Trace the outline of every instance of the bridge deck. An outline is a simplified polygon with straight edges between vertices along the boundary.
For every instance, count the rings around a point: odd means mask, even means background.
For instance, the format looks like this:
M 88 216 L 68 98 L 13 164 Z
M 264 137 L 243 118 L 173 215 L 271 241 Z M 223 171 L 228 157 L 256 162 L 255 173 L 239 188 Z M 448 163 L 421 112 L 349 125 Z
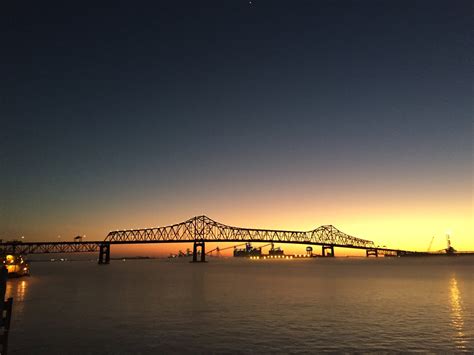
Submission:
M 151 240 L 149 241 L 94 241 L 72 242 L 30 242 L 16 243 L 14 242 L 0 243 L 0 253 L 5 254 L 11 253 L 28 254 L 66 253 L 72 253 L 95 252 L 99 250 L 100 246 L 104 244 L 117 245 L 144 244 L 157 244 L 180 243 L 192 243 L 196 240 Z M 340 248 L 359 249 L 365 250 L 370 249 L 378 250 L 379 252 L 400 253 L 420 253 L 412 251 L 396 249 L 375 247 L 355 246 L 336 244 L 328 244 L 316 242 L 293 241 L 281 242 L 274 243 L 287 244 L 306 245 L 327 246 L 331 246 Z M 220 243 L 241 243 L 242 239 L 219 239 L 215 240 L 204 240 L 205 242 Z M 268 243 L 268 240 L 254 240 L 247 241 L 254 243 Z

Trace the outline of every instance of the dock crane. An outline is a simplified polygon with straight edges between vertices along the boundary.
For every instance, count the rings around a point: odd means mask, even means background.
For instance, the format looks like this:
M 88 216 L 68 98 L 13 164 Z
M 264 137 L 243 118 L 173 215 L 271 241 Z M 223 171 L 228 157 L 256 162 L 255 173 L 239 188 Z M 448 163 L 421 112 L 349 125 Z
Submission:
M 230 249 L 234 248 L 234 249 L 238 247 L 245 246 L 250 243 L 243 243 L 241 244 L 235 245 L 223 248 L 221 248 L 218 246 L 215 248 L 207 252 L 206 255 L 212 255 L 213 251 L 214 253 L 215 251 L 218 256 L 221 251 Z M 273 244 L 274 243 L 268 243 L 258 248 L 264 249 L 263 248 Z
M 447 247 L 444 249 L 439 250 L 436 252 L 440 253 L 444 252 L 449 255 L 455 255 L 457 251 L 457 250 L 452 247 L 450 238 L 450 234 L 448 233 L 446 236 Z M 430 251 L 431 245 L 433 241 L 433 237 L 430 243 L 430 245 L 428 251 Z
M 448 234 L 446 235 L 447 243 L 447 248 L 445 250 L 446 254 L 455 254 L 456 252 L 456 250 L 451 246 L 450 235 Z
M 431 250 L 431 248 L 435 237 L 434 235 L 431 239 L 431 240 L 428 247 L 427 252 L 430 252 Z
M 221 248 L 218 246 L 215 248 L 207 252 L 206 255 L 212 255 L 213 252 L 216 252 L 219 256 L 220 251 L 226 250 L 246 245 L 246 243 L 244 243 L 242 244 L 234 245 L 229 247 L 223 248 Z
M 192 255 L 192 253 L 190 249 L 188 247 L 186 250 L 186 253 L 185 253 L 180 250 L 179 249 L 178 255 L 179 257 L 190 256 Z

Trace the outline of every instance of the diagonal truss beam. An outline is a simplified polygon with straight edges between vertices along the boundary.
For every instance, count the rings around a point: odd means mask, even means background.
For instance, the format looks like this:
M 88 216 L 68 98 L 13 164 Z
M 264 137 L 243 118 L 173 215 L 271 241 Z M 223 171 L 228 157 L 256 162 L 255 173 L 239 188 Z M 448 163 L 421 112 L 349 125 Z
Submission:
M 0 254 L 23 254 L 21 255 L 32 254 L 57 253 L 72 253 L 91 252 L 95 252 L 99 250 L 99 247 L 102 242 L 28 242 L 24 243 L 14 242 L 8 243 L 0 243 Z
M 313 230 L 304 232 L 300 231 L 272 230 L 260 229 L 242 228 L 230 226 L 217 222 L 203 215 L 194 217 L 184 222 L 163 227 L 140 229 L 111 231 L 103 242 L 119 243 L 148 242 L 179 242 L 201 240 L 212 242 L 238 241 L 247 242 L 272 242 L 306 244 L 329 245 L 363 248 L 369 248 L 374 247 L 374 242 L 369 240 L 354 237 L 344 233 L 331 225 L 323 225 Z

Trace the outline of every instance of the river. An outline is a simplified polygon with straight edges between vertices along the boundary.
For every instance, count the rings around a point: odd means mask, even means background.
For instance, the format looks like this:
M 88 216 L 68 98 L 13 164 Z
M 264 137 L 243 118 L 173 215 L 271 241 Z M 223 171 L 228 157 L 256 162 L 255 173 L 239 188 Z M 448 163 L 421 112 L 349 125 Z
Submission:
M 302 353 L 328 351 L 344 352 L 429 351 L 439 352 L 474 351 L 474 257 L 458 257 L 398 258 L 317 258 L 306 260 L 257 260 L 222 258 L 209 258 L 209 262 L 193 264 L 184 259 L 113 260 L 110 265 L 99 266 L 93 261 L 59 262 L 32 262 L 32 277 L 8 280 L 7 295 L 14 298 L 9 347 L 10 354 L 122 354 L 191 353 Z

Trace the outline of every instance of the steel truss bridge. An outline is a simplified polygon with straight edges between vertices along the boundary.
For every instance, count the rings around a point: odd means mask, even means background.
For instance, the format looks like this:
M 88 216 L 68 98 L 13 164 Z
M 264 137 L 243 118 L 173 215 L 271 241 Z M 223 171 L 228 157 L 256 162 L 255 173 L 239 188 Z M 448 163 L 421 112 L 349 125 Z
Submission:
M 424 254 L 409 251 L 376 247 L 373 241 L 363 239 L 351 236 L 330 225 L 324 225 L 309 231 L 268 230 L 264 229 L 243 228 L 225 225 L 202 215 L 177 224 L 162 227 L 111 231 L 103 241 L 46 242 L 8 242 L 0 244 L 0 254 L 16 253 L 21 254 L 64 253 L 94 252 L 99 251 L 99 264 L 108 264 L 110 260 L 110 245 L 116 244 L 169 243 L 193 243 L 193 261 L 205 261 L 205 242 L 234 242 L 279 243 L 317 245 L 322 247 L 322 256 L 334 256 L 334 247 L 358 249 L 366 249 L 366 256 L 376 256 L 380 255 L 395 256 L 418 254 Z M 200 260 L 197 260 L 198 251 L 200 247 Z

